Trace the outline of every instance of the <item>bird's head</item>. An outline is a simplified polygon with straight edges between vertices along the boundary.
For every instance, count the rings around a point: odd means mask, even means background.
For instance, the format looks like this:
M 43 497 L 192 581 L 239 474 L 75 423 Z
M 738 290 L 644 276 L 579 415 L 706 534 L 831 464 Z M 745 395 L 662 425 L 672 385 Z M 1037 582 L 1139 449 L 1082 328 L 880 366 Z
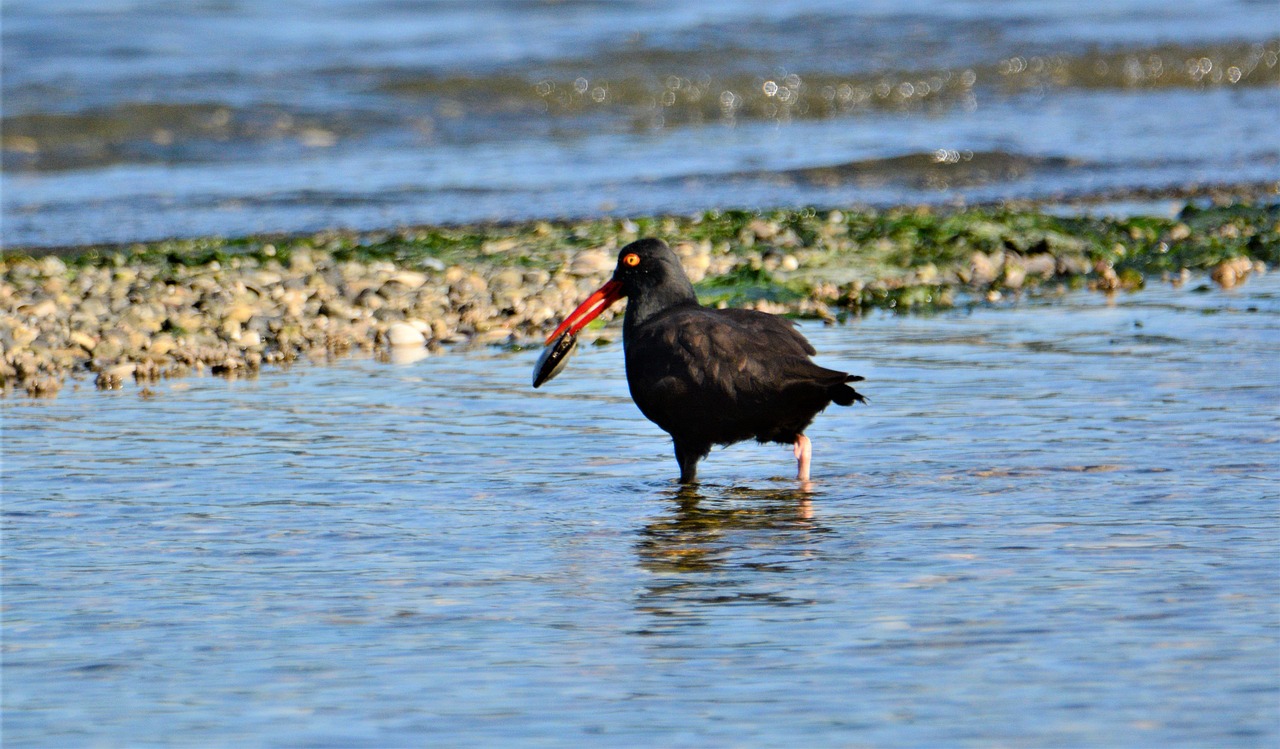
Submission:
M 687 287 L 690 292 L 692 288 L 678 258 L 668 245 L 661 240 L 649 238 L 630 243 L 620 250 L 612 280 L 621 285 L 621 295 L 631 298 L 645 296 L 672 288 L 682 291 Z
M 654 312 L 679 303 L 696 302 L 695 292 L 678 258 L 666 243 L 659 239 L 647 238 L 630 243 L 620 250 L 616 267 L 611 279 L 576 308 L 547 339 L 548 344 L 566 331 L 574 335 L 614 303 L 624 297 L 629 298 L 628 313 L 642 320 Z

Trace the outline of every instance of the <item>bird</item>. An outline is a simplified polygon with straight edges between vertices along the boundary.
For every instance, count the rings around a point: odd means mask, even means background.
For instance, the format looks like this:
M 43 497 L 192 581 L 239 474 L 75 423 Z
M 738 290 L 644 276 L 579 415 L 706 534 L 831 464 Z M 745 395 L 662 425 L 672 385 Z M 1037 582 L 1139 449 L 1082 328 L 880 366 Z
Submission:
M 757 310 L 702 306 L 676 254 L 663 240 L 644 237 L 621 248 L 612 278 L 569 314 L 546 340 L 548 347 L 566 337 L 575 342 L 577 333 L 616 301 L 626 298 L 623 328 L 625 370 L 631 397 L 643 415 L 671 436 L 682 483 L 695 483 L 698 464 L 715 445 L 728 445 L 747 440 L 791 445 L 797 464 L 797 480 L 810 481 L 812 446 L 804 431 L 831 402 L 845 407 L 867 399 L 848 384 L 865 378 L 820 366 L 810 359 L 817 352 L 789 319 Z

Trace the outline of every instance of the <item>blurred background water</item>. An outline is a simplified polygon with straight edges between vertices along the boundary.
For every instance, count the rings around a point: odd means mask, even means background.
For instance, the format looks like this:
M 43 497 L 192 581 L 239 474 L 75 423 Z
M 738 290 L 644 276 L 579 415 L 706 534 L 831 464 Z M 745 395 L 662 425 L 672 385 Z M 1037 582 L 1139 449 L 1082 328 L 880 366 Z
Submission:
M 468 221 L 692 211 L 710 208 L 980 201 L 1212 183 L 1274 181 L 1280 170 L 1280 6 L 1272 0 L 1086 0 L 1082 2 L 740 0 L 733 2 L 322 0 L 270 2 L 139 0 L 6 0 L 3 7 L 3 237 L 6 246 L 128 241 L 161 237 Z
M 1082 291 L 1059 301 L 916 316 L 875 315 L 842 326 L 803 325 L 825 363 L 865 375 L 869 406 L 829 409 L 813 425 L 815 483 L 807 494 L 796 485 L 790 448 L 744 444 L 711 453 L 696 489 L 680 490 L 668 437 L 643 419 L 627 395 L 620 344 L 583 348 L 560 377 L 535 393 L 527 385 L 537 353 L 484 349 L 393 366 L 366 360 L 267 373 L 255 380 L 192 378 L 159 384 L 157 397 L 66 389 L 54 400 L 4 399 L 3 744 L 8 747 L 786 746 L 825 747 L 1273 747 L 1280 741 L 1280 578 L 1277 574 L 1280 275 L 1269 274 L 1227 294 L 1161 287 L 1112 300 Z

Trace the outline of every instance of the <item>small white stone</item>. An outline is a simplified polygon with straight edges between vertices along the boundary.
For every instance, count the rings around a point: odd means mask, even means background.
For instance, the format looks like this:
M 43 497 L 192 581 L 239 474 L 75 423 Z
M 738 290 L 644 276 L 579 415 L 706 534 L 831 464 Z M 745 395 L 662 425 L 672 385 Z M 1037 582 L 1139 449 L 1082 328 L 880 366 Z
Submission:
M 409 289 L 415 290 L 420 288 L 426 284 L 428 280 L 428 276 L 424 273 L 410 270 L 399 270 L 387 280 L 396 282 L 403 285 Z
M 571 262 L 569 272 L 574 275 L 581 276 L 591 276 L 601 274 L 613 268 L 614 262 L 610 254 L 603 250 L 589 250 L 579 253 Z
M 39 264 L 41 272 L 47 277 L 58 276 L 65 274 L 67 270 L 65 263 L 57 256 L 49 255 L 42 259 Z
M 407 346 L 424 346 L 426 342 L 423 333 L 411 324 L 403 322 L 396 322 L 387 329 L 387 340 L 394 347 Z

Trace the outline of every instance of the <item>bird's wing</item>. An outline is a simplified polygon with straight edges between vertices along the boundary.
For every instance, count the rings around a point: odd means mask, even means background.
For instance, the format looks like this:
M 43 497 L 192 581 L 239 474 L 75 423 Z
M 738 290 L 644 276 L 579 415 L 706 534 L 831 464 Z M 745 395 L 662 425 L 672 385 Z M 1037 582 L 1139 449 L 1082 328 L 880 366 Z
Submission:
M 749 309 L 726 309 L 714 311 L 714 319 L 731 324 L 737 328 L 748 333 L 755 339 L 767 344 L 770 349 L 777 352 L 806 357 L 816 354 L 816 350 L 812 346 L 797 329 L 793 321 L 779 316 Z
M 712 407 L 735 404 L 741 408 L 764 402 L 797 385 L 813 385 L 815 381 L 842 382 L 845 374 L 817 366 L 808 357 L 816 352 L 788 319 L 749 310 L 709 310 L 703 307 L 672 312 L 661 324 L 648 326 L 637 334 L 629 369 L 647 383 L 654 401 L 661 399 L 668 403 L 679 403 L 691 396 Z

